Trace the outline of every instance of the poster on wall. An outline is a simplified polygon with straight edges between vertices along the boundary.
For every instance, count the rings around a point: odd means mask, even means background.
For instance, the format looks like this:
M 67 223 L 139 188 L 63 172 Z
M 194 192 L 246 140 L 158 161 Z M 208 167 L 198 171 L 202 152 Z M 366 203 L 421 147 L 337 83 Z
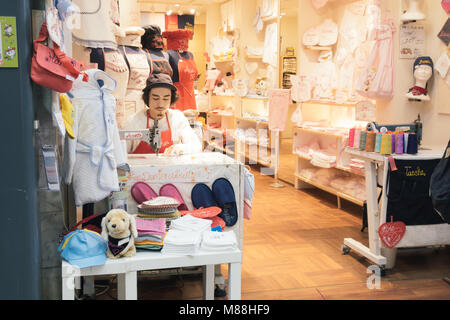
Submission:
M 18 53 L 17 38 L 16 17 L 0 16 L 0 67 L 5 68 L 18 68 Z
M 414 59 L 420 56 L 425 55 L 425 40 L 426 36 L 425 31 L 425 27 L 422 25 L 411 25 L 409 24 L 400 26 L 400 59 Z

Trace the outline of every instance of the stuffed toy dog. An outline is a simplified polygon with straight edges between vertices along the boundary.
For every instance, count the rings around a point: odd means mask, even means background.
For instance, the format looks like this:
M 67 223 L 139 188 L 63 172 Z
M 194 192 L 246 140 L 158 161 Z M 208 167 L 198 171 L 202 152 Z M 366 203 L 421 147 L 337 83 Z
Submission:
M 107 257 L 113 259 L 123 257 L 130 257 L 135 255 L 136 251 L 134 240 L 138 235 L 138 231 L 137 233 L 135 218 L 127 213 L 126 211 L 119 209 L 113 209 L 108 212 L 106 216 L 102 220 L 102 237 L 108 242 Z

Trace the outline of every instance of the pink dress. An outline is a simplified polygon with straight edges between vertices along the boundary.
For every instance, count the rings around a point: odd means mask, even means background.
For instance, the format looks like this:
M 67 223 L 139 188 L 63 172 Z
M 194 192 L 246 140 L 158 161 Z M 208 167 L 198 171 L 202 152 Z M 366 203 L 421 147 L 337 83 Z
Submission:
M 371 98 L 392 98 L 393 94 L 393 45 L 392 41 L 393 37 L 393 27 L 389 24 L 381 24 L 378 29 L 376 42 L 370 55 L 365 69 L 357 82 L 357 91 L 360 95 Z

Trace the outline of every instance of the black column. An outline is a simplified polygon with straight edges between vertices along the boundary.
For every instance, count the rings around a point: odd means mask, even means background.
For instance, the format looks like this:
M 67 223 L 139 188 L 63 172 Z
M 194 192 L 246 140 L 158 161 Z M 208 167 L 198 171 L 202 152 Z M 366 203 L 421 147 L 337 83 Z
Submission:
M 17 44 L 19 64 L 19 68 L 0 68 L 0 151 L 0 250 L 1 254 L 0 263 L 0 299 L 40 299 L 40 263 L 37 185 L 36 153 L 34 149 L 33 137 L 34 133 L 33 127 L 34 111 L 31 80 L 29 75 L 32 52 L 32 40 L 31 9 L 29 0 L 1 1 L 0 16 L 15 16 L 17 28 Z

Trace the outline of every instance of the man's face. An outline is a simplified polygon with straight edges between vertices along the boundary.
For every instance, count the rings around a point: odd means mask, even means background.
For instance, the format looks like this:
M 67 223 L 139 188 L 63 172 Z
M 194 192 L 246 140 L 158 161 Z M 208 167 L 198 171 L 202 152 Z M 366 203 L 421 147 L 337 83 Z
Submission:
M 150 117 L 155 120 L 161 120 L 165 115 L 167 111 L 170 106 L 171 98 L 171 91 L 169 88 L 161 87 L 157 87 L 151 89 L 149 93 L 149 99 Z

